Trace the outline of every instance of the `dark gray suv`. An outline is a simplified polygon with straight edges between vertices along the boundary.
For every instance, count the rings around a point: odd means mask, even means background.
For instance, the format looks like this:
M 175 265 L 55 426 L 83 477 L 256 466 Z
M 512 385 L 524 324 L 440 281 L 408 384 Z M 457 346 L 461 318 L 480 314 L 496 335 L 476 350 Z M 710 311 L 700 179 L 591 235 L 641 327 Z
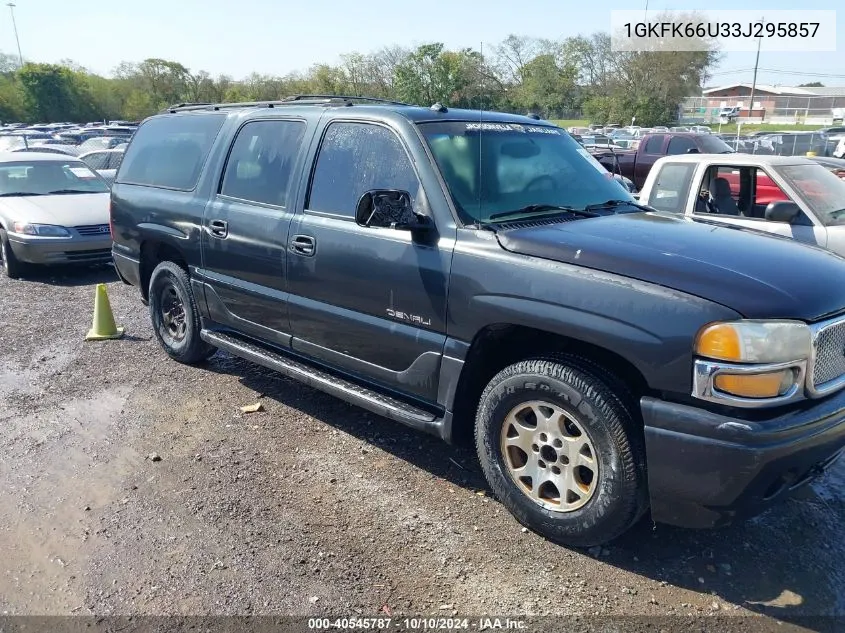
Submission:
M 585 546 L 607 541 L 622 533 L 650 509 L 653 520 L 691 527 L 709 527 L 754 514 L 825 471 L 845 447 L 845 261 L 829 252 L 792 241 L 643 208 L 564 130 L 537 118 L 345 97 L 299 97 L 279 102 L 175 107 L 143 122 L 129 146 L 112 187 L 113 257 L 123 281 L 138 286 L 163 349 L 178 362 L 201 363 L 222 348 L 399 422 L 453 441 L 472 439 L 491 489 L 520 522 L 559 542 Z

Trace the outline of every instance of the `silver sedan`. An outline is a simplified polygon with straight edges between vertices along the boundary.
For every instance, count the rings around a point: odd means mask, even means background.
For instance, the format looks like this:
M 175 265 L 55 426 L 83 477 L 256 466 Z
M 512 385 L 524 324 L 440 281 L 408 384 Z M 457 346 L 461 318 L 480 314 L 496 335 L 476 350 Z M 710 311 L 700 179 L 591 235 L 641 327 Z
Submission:
M 80 160 L 74 157 L 48 153 L 28 152 L 24 153 L 0 153 L 0 271 L 10 278 L 19 278 L 30 264 L 56 265 L 78 263 L 111 263 L 111 236 L 109 220 L 109 187 L 106 181 Z

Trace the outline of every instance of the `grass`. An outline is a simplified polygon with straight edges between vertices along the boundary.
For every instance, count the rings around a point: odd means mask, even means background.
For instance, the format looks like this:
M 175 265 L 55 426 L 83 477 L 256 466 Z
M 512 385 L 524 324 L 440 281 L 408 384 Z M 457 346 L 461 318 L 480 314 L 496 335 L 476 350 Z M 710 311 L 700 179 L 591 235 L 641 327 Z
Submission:
M 773 123 L 765 123 L 761 124 L 742 124 L 740 133 L 745 134 L 755 131 L 780 131 L 784 130 L 801 131 L 813 131 L 819 129 L 819 125 L 780 124 Z M 550 122 L 563 128 L 576 127 L 586 127 L 590 124 L 589 120 L 582 119 L 580 120 L 551 120 Z M 737 133 L 737 128 L 736 124 L 724 124 L 719 129 L 719 123 L 710 124 L 712 131 L 717 133 L 732 134 Z
M 553 124 L 563 128 L 576 127 L 588 127 L 589 121 L 587 120 L 582 119 L 580 120 L 549 120 Z

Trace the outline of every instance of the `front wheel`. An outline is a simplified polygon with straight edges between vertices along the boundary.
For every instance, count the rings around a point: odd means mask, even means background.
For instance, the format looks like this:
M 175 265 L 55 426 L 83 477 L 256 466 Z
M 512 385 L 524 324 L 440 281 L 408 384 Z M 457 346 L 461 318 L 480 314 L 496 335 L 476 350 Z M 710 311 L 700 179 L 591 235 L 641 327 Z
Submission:
M 507 367 L 492 379 L 481 396 L 475 427 L 476 448 L 485 475 L 492 489 L 519 522 L 555 542 L 576 546 L 588 546 L 606 543 L 623 533 L 637 521 L 647 506 L 645 456 L 642 439 L 626 396 L 615 393 L 608 384 L 586 365 L 549 360 L 526 360 Z
M 199 313 L 191 288 L 188 274 L 182 267 L 172 262 L 166 261 L 157 265 L 150 278 L 149 293 L 149 307 L 153 328 L 158 341 L 170 357 L 185 364 L 192 364 L 203 361 L 215 353 L 216 349 L 203 341 L 200 336 L 201 324 Z
M 0 272 L 10 279 L 18 279 L 23 275 L 25 269 L 24 264 L 19 261 L 14 254 L 9 243 L 7 232 L 3 229 L 0 229 Z

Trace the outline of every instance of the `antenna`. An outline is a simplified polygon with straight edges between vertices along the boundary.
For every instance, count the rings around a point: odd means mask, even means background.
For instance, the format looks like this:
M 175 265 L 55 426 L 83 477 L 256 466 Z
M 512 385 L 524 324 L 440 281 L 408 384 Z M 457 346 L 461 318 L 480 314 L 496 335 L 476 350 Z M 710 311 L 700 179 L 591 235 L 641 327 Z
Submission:
M 478 150 L 479 154 L 478 159 L 477 188 L 478 196 L 477 213 L 480 215 L 482 203 L 482 142 L 484 134 L 483 125 L 484 87 L 484 75 L 483 71 L 480 77 L 479 104 L 479 123 Z M 480 43 L 480 50 L 481 64 L 484 64 L 483 39 Z

